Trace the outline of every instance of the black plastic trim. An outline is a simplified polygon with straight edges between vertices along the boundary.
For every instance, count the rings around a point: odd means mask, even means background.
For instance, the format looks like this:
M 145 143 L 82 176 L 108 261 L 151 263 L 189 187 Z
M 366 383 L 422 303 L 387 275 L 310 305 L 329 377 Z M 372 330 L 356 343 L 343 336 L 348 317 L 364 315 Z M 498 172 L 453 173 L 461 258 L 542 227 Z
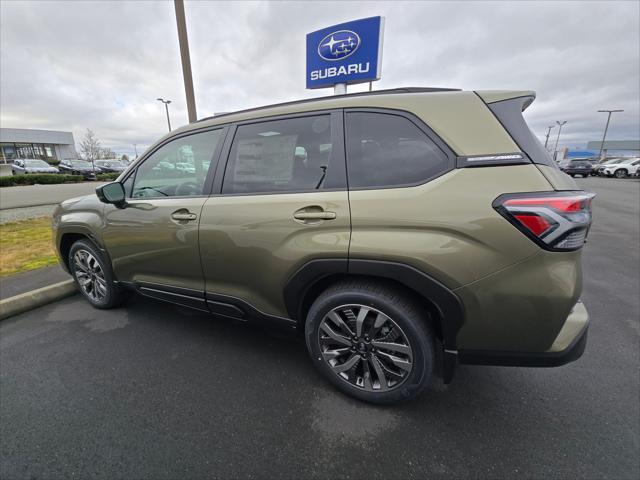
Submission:
M 302 301 L 305 297 L 308 291 L 319 281 L 331 275 L 342 274 L 348 274 L 348 260 L 346 257 L 341 259 L 318 259 L 312 260 L 306 263 L 295 272 L 288 280 L 284 288 L 284 300 L 287 311 L 291 318 L 302 321 Z
M 394 280 L 421 295 L 435 307 L 440 315 L 444 347 L 448 349 L 455 349 L 457 334 L 464 322 L 464 309 L 462 303 L 455 293 L 441 283 L 415 268 L 405 264 L 387 261 L 360 259 L 320 259 L 308 262 L 295 272 L 287 282 L 284 291 L 285 304 L 290 316 L 295 319 L 300 319 L 301 315 L 302 301 L 307 293 L 317 282 L 330 275 L 339 274 L 361 275 L 372 276 Z
M 565 350 L 558 352 L 522 352 L 500 351 L 468 350 L 458 350 L 458 359 L 459 363 L 464 364 L 502 366 L 541 367 L 557 367 L 574 361 L 580 358 L 584 352 L 586 347 L 588 332 L 588 323 L 581 332 Z
M 523 117 L 522 113 L 535 99 L 534 95 L 521 96 L 488 103 L 476 92 L 477 96 L 487 107 L 521 151 L 527 155 L 532 163 L 543 165 L 558 169 L 556 162 L 551 158 L 549 154 L 535 136 Z
M 149 282 L 118 282 L 121 286 L 134 289 L 143 295 L 152 298 L 236 320 L 249 321 L 260 326 L 270 326 L 291 331 L 296 329 L 297 325 L 294 320 L 264 313 L 249 303 L 236 297 L 169 285 Z
M 375 276 L 394 280 L 417 292 L 436 307 L 440 314 L 444 349 L 455 349 L 457 333 L 464 324 L 464 307 L 457 295 L 450 289 L 426 274 L 415 268 L 405 264 L 387 261 L 356 259 L 349 259 L 349 274 Z
M 237 297 L 210 292 L 204 293 L 207 304 L 213 304 L 216 310 L 211 312 L 223 316 L 249 321 L 264 326 L 271 326 L 295 330 L 298 324 L 292 319 L 269 314 L 262 312 L 251 304 Z
M 194 290 L 152 284 L 140 283 L 137 290 L 143 295 L 156 299 L 208 312 L 206 303 L 201 292 Z
M 245 319 L 246 313 L 240 308 L 236 306 L 229 303 L 216 301 L 207 299 L 206 303 L 211 313 L 223 315 L 232 317 L 240 319 Z
M 501 153 L 486 155 L 461 156 L 456 158 L 456 168 L 472 168 L 485 167 L 500 166 L 523 165 L 527 165 L 531 164 L 531 160 L 525 155 L 520 152 L 510 152 L 508 153 Z M 492 158 L 490 157 L 514 156 L 519 154 L 520 158 L 498 159 Z

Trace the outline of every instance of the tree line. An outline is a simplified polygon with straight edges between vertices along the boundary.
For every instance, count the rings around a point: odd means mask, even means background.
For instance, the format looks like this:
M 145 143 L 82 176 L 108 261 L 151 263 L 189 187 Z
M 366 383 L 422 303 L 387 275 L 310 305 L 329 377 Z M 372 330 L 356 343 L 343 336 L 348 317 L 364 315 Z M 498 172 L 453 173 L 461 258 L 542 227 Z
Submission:
M 117 154 L 111 148 L 102 146 L 100 141 L 91 129 L 87 129 L 85 134 L 79 145 L 80 154 L 83 159 L 91 162 L 96 160 L 107 159 L 113 159 L 117 158 Z M 122 156 L 122 160 L 126 161 L 130 160 L 126 154 Z

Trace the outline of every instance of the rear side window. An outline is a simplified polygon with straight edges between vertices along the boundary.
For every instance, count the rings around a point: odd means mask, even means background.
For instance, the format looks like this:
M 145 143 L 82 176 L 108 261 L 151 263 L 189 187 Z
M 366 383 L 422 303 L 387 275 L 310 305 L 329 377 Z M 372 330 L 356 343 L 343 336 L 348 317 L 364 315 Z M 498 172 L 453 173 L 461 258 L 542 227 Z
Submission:
M 346 115 L 346 134 L 348 179 L 350 188 L 387 187 L 410 185 L 422 183 L 448 170 L 449 164 L 447 156 L 426 134 L 407 118 L 398 115 L 368 112 L 353 112 Z
M 332 155 L 331 115 L 317 115 L 256 123 L 239 126 L 236 132 L 225 171 L 222 191 L 226 194 L 247 194 L 277 192 L 288 192 L 320 190 L 324 187 Z
M 488 104 L 488 107 L 494 114 L 513 139 L 520 149 L 527 154 L 534 163 L 548 166 L 557 169 L 558 166 L 543 145 L 531 131 L 524 119 L 522 112 L 534 99 L 531 97 L 521 97 Z

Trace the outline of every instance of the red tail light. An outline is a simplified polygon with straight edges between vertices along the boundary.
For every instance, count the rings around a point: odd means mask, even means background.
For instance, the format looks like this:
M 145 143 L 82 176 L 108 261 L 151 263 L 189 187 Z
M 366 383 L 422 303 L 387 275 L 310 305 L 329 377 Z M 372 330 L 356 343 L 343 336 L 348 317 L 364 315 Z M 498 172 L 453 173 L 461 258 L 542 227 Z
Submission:
M 526 235 L 545 249 L 559 251 L 577 250 L 584 245 L 591 222 L 591 201 L 596 196 L 592 192 L 548 192 L 507 194 L 499 196 L 493 203 L 494 208 L 504 217 Z

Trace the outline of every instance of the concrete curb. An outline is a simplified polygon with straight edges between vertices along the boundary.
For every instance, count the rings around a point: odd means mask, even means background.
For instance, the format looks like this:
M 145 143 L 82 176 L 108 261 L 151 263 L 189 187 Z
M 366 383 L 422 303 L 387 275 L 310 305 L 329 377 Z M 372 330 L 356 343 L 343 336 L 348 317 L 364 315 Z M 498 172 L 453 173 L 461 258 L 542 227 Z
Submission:
M 71 279 L 27 292 L 0 301 L 0 321 L 14 315 L 25 312 L 72 295 L 77 292 L 76 283 Z

